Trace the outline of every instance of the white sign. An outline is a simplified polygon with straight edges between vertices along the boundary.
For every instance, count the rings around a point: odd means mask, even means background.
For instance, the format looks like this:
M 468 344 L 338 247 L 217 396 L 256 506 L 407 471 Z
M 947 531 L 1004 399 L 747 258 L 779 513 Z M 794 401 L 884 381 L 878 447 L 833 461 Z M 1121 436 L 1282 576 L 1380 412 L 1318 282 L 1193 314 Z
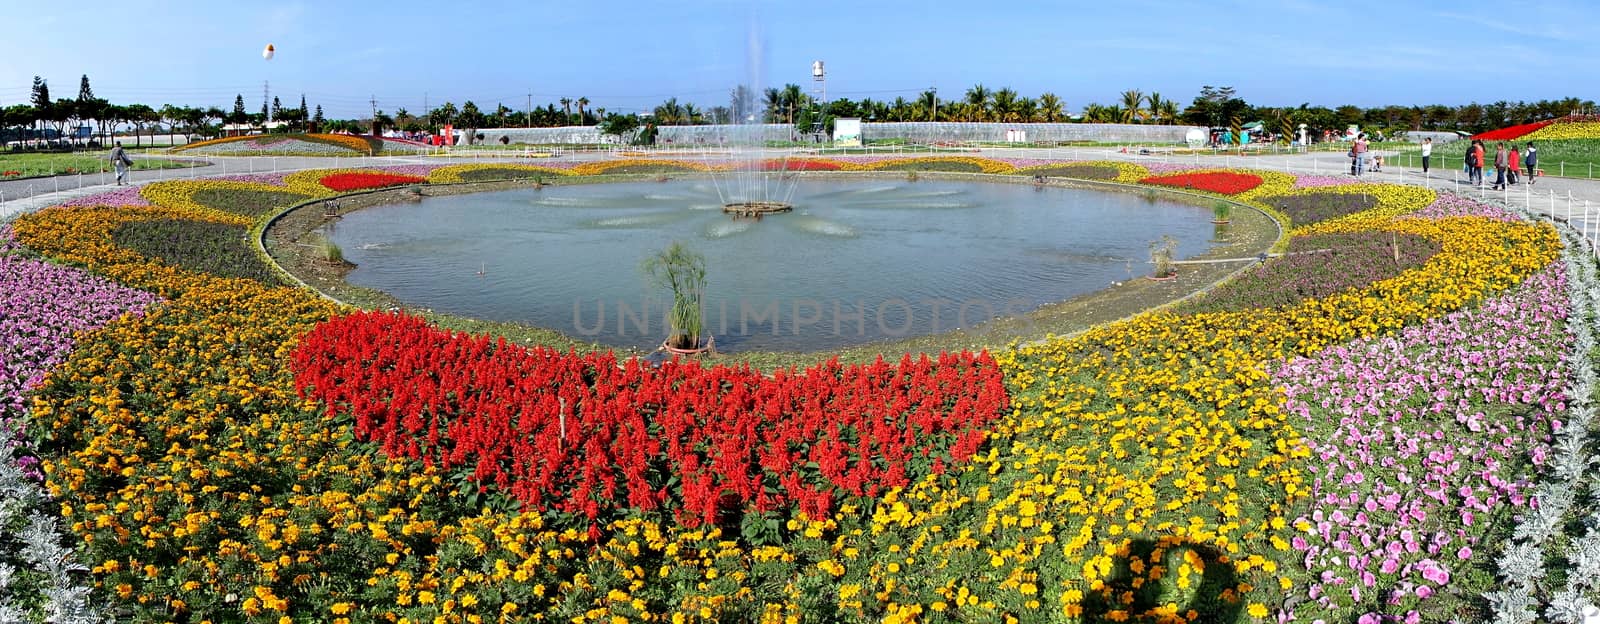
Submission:
M 835 146 L 844 147 L 857 147 L 862 146 L 862 123 L 860 118 L 836 118 L 834 122 L 833 141 Z

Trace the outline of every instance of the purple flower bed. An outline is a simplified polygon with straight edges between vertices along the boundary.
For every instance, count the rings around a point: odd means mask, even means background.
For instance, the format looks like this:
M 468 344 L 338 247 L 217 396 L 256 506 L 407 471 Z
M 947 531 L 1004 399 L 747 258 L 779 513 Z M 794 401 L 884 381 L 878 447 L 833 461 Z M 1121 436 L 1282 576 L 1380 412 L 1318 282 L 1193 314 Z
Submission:
M 18 251 L 22 248 L 15 238 L 11 225 L 7 224 L 5 225 L 0 225 L 0 255 L 6 254 Z
M 1413 214 L 1414 218 L 1479 217 L 1483 217 L 1503 221 L 1518 221 L 1520 217 L 1501 208 L 1489 205 L 1470 199 L 1444 192 L 1438 192 L 1436 201 L 1425 208 Z
M 101 205 L 112 206 L 150 206 L 150 202 L 140 195 L 140 186 L 123 186 L 111 191 L 75 198 L 62 203 L 61 206 L 76 207 L 81 207 Z
M 127 288 L 81 271 L 11 255 L 0 255 L 0 337 L 5 337 L 0 343 L 0 429 L 8 429 L 15 433 L 24 408 L 23 393 L 41 380 L 45 373 L 69 355 L 74 343 L 74 332 L 95 329 L 127 312 L 139 313 L 158 298 L 152 294 Z
M 282 138 L 260 143 L 255 140 L 241 140 L 196 147 L 185 151 L 194 154 L 249 155 L 280 153 L 341 155 L 353 154 L 353 150 L 343 146 L 327 143 L 290 138 Z
M 1297 175 L 1294 188 L 1315 188 L 1346 185 L 1360 183 L 1359 179 L 1347 176 L 1341 177 L 1313 175 Z
M 1552 433 L 1562 425 L 1551 416 L 1566 409 L 1563 393 L 1569 374 L 1563 356 L 1573 348 L 1565 327 L 1568 305 L 1565 271 L 1559 263 L 1529 278 L 1523 285 L 1485 303 L 1386 336 L 1362 340 L 1285 362 L 1272 375 L 1285 390 L 1287 412 L 1300 418 L 1311 453 L 1309 505 L 1296 520 L 1292 547 L 1301 553 L 1310 578 L 1303 593 L 1329 621 L 1402 622 L 1487 619 L 1485 614 L 1470 615 L 1476 597 L 1495 583 L 1490 561 L 1507 528 L 1505 515 L 1530 504 L 1530 481 L 1548 460 Z
M 1165 174 L 1205 169 L 1205 167 L 1190 163 L 1137 162 L 1136 164 L 1144 167 L 1153 174 Z

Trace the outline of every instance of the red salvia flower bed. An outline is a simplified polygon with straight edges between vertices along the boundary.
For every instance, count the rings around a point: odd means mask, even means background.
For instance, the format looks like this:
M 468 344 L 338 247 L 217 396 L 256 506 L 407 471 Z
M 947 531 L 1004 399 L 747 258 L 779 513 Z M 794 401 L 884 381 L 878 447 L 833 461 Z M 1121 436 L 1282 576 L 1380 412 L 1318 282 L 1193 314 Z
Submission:
M 339 173 L 323 177 L 319 181 L 323 186 L 335 191 L 343 192 L 408 184 L 425 183 L 426 179 L 418 176 L 382 173 Z
M 359 439 L 375 442 L 389 455 L 416 459 L 451 470 L 466 470 L 483 491 L 495 486 L 534 509 L 582 514 L 592 521 L 620 507 L 668 511 L 688 527 L 717 521 L 719 512 L 775 510 L 795 504 L 812 518 L 824 517 L 841 497 L 872 495 L 968 460 L 982 444 L 988 427 L 1009 405 L 999 368 L 988 354 L 963 353 L 850 366 L 831 361 L 800 373 L 781 370 L 769 378 L 746 367 L 703 367 L 696 362 L 670 362 L 654 369 L 632 360 L 620 364 L 611 353 L 579 355 L 436 330 L 414 316 L 364 312 L 330 320 L 305 335 L 291 360 L 301 395 L 325 402 L 330 418 L 349 418 Z
M 817 160 L 779 160 L 769 159 L 761 163 L 762 169 L 766 171 L 836 171 L 841 169 L 840 163 Z
M 1200 172 L 1153 176 L 1142 179 L 1140 183 L 1206 191 L 1226 195 L 1234 195 L 1251 190 L 1262 184 L 1262 179 L 1257 175 L 1229 172 Z
M 1514 140 L 1553 124 L 1556 120 L 1547 120 L 1503 128 L 1482 133 L 1471 137 L 1473 139 L 1489 141 Z

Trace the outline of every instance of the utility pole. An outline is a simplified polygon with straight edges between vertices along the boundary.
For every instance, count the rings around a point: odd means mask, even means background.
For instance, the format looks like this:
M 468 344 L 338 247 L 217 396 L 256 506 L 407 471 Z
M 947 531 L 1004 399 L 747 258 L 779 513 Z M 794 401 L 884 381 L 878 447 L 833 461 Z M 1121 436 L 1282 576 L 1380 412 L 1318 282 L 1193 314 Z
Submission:
M 266 122 L 269 126 L 266 130 L 270 132 L 270 124 L 272 121 L 272 110 L 270 104 L 270 85 L 269 81 L 264 81 L 263 107 L 266 111 Z
M 378 121 L 376 115 L 376 102 L 375 95 L 369 94 L 371 107 L 372 107 L 372 135 L 377 137 L 379 133 L 378 128 Z
M 531 128 L 531 91 L 527 95 L 527 106 L 526 110 L 527 116 L 527 128 Z
M 937 90 L 936 86 L 931 86 L 930 91 L 933 96 L 932 116 L 929 121 L 937 121 L 937 110 L 938 106 L 937 97 Z

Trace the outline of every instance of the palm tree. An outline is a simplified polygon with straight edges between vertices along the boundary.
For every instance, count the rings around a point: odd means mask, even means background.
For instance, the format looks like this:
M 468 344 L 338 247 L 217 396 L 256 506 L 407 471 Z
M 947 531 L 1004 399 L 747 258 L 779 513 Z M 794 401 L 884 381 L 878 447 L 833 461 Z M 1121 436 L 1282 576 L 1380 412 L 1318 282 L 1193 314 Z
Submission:
M 1168 121 L 1164 116 L 1163 111 L 1166 101 L 1158 92 L 1152 92 L 1144 99 L 1148 105 L 1148 116 L 1150 120 L 1157 124 L 1164 124 Z
M 1008 88 L 1003 88 L 992 93 L 990 97 L 993 110 L 993 117 L 995 121 L 1008 122 L 1016 121 L 1016 92 Z
M 1039 110 L 1037 101 L 1032 98 L 1027 97 L 1023 97 L 1018 99 L 1015 105 L 1015 112 L 1018 119 L 1024 122 L 1033 122 L 1037 120 Z
M 570 126 L 571 109 L 572 99 L 570 98 L 564 97 L 559 100 L 563 108 L 564 114 L 564 119 Z
M 783 108 L 783 92 L 776 88 L 767 88 L 764 92 L 764 98 L 765 116 L 768 123 L 775 123 L 781 120 L 780 116 Z
M 1082 113 L 1083 121 L 1091 123 L 1101 123 L 1103 114 L 1103 106 L 1096 103 L 1091 103 L 1084 106 Z
M 892 115 L 896 121 L 905 121 L 911 110 L 911 105 L 906 101 L 904 97 L 897 97 L 891 105 L 892 111 Z
M 787 106 L 788 112 L 788 117 L 787 122 L 793 125 L 796 109 L 804 108 L 806 95 L 799 85 L 790 83 L 785 85 L 782 91 L 783 103 Z
M 682 119 L 689 125 L 695 125 L 703 121 L 703 114 L 693 103 L 684 103 L 682 111 Z
M 579 123 L 583 126 L 585 118 L 584 114 L 585 108 L 590 102 L 586 96 L 580 96 L 576 101 L 578 109 Z
M 918 99 L 918 103 L 922 105 L 929 113 L 928 118 L 929 121 L 937 121 L 937 94 L 932 89 L 921 93 Z
M 1044 122 L 1058 122 L 1063 116 L 1063 104 L 1057 95 L 1047 92 L 1038 97 L 1039 115 Z
M 1159 114 L 1160 118 L 1164 120 L 1165 123 L 1170 124 L 1176 123 L 1180 113 L 1177 102 L 1172 100 L 1163 100 L 1160 105 Z M 1155 110 L 1154 106 L 1151 110 Z
M 983 121 L 985 116 L 986 106 L 991 92 L 980 83 L 966 91 L 966 102 L 975 107 L 972 121 Z
M 870 98 L 863 98 L 858 105 L 859 116 L 867 121 L 875 121 L 875 115 L 877 103 Z
M 675 97 L 668 99 L 658 106 L 653 111 L 653 115 L 656 119 L 658 125 L 674 125 L 679 123 L 683 119 L 684 113 L 684 109 L 678 102 Z
M 1147 111 L 1140 107 L 1144 101 L 1144 96 L 1140 91 L 1136 89 L 1122 92 L 1121 119 L 1124 123 L 1134 123 L 1143 120 L 1147 114 Z

